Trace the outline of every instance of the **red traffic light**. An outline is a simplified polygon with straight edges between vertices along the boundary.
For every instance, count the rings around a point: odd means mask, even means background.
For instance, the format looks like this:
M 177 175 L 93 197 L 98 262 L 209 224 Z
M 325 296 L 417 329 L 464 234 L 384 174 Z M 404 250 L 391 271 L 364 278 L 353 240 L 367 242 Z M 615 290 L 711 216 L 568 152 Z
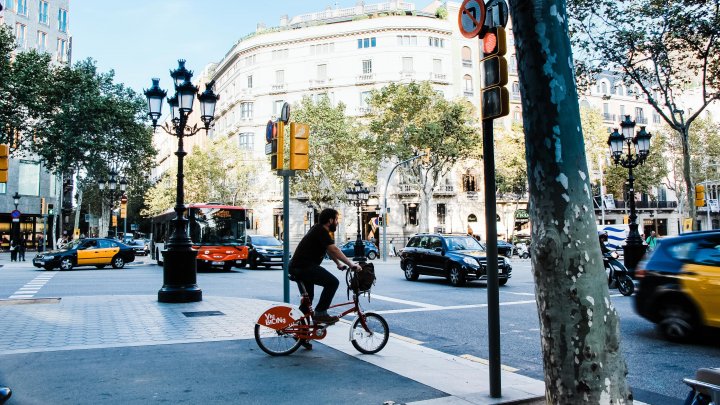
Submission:
M 497 37 L 495 33 L 488 33 L 483 39 L 483 50 L 484 54 L 492 54 L 495 49 L 497 45 Z

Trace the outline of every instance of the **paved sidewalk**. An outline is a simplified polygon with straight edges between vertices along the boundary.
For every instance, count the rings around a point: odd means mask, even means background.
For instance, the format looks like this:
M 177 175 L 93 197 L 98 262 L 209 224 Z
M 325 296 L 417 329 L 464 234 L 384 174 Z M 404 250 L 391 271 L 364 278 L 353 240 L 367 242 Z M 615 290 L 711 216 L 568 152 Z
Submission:
M 0 383 L 13 387 L 13 398 L 6 404 L 56 404 L 169 402 L 174 403 L 254 403 L 287 402 L 288 398 L 326 403 L 414 403 L 424 405 L 514 403 L 519 400 L 537 399 L 544 395 L 544 382 L 506 371 L 502 372 L 503 398 L 497 401 L 488 396 L 488 366 L 430 349 L 396 336 L 392 337 L 384 350 L 376 355 L 359 355 L 348 341 L 350 322 L 341 322 L 330 328 L 326 339 L 316 342 L 314 351 L 301 350 L 285 358 L 270 357 L 258 350 L 253 338 L 254 323 L 271 302 L 251 299 L 210 296 L 198 303 L 166 304 L 157 302 L 156 296 L 87 296 L 29 300 L 0 300 Z M 367 382 L 368 386 L 357 386 L 358 377 Z

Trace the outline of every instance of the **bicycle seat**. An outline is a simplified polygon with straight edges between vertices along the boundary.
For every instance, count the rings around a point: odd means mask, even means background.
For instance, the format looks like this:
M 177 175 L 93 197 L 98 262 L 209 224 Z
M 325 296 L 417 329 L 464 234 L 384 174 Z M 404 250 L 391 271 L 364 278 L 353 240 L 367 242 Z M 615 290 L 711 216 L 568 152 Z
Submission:
M 702 368 L 696 371 L 696 379 L 701 381 L 720 386 L 720 368 Z

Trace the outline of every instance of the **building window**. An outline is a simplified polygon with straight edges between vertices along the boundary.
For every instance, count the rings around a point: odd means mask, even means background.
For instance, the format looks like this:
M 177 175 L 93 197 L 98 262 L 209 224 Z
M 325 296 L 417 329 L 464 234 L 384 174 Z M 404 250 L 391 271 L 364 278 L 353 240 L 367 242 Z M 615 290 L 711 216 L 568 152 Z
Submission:
M 59 31 L 63 32 L 67 32 L 67 10 L 61 9 L 59 9 L 58 14 L 58 27 Z
M 402 71 L 405 73 L 409 73 L 413 72 L 413 58 L 411 57 L 403 57 L 402 60 Z
M 317 66 L 317 80 L 320 81 L 325 81 L 327 78 L 327 64 L 320 64 L 318 65 Z
M 656 124 L 660 124 L 661 122 L 661 116 L 655 112 L 653 114 L 653 123 Z
M 601 81 L 601 93 L 604 95 L 608 94 L 608 88 L 607 83 L 603 81 L 602 83 Z
M 241 133 L 238 135 L 239 147 L 240 149 L 245 150 L 253 150 L 254 146 L 254 134 L 252 133 Z
M 39 0 L 39 19 L 38 21 L 43 24 L 49 24 L 48 13 L 48 2 L 43 0 Z
M 57 48 L 57 60 L 61 62 L 65 62 L 67 59 L 67 41 L 62 39 L 58 39 Z
M 622 85 L 618 85 L 617 87 L 616 85 L 616 91 L 617 95 L 622 96 L 624 96 L 624 90 Z
M 19 15 L 28 16 L 27 0 L 18 0 L 17 3 L 17 12 Z
M 620 116 L 621 118 L 625 116 L 625 105 L 620 105 Z
M 412 226 L 416 226 L 418 225 L 417 204 L 413 203 L 409 203 L 411 204 L 404 204 L 405 208 L 406 218 L 406 225 Z
M 26 25 L 18 23 L 16 25 L 15 35 L 16 37 L 16 43 L 19 48 L 25 48 L 26 40 L 26 33 L 27 29 Z
M 245 102 L 240 104 L 241 118 L 244 119 L 252 119 L 253 117 L 253 103 L 251 102 Z
M 329 54 L 334 52 L 334 43 L 322 43 L 324 44 L 311 45 L 310 48 L 310 54 L 313 55 Z
M 272 60 L 278 60 L 287 59 L 289 55 L 289 50 L 287 49 L 280 49 L 278 50 L 273 50 L 272 53 Z
M 517 98 L 520 97 L 520 93 L 519 82 L 515 81 L 512 84 L 512 93 L 513 97 Z
M 464 67 L 472 67 L 472 52 L 470 48 L 471 47 L 464 46 L 462 49 L 461 53 L 461 57 L 462 61 Z
M 445 224 L 446 216 L 446 204 L 437 204 L 437 220 L 438 224 L 443 225 Z
M 273 102 L 273 115 L 278 116 L 279 116 L 282 110 L 282 107 L 284 103 L 284 100 L 276 100 L 274 101 Z
M 362 63 L 362 70 L 363 74 L 371 74 L 372 72 L 372 60 L 363 60 Z
M 360 93 L 360 107 L 363 108 L 368 108 L 368 101 L 370 97 L 371 93 L 370 91 L 365 91 Z
M 40 167 L 40 164 L 30 161 L 21 160 L 19 163 L 19 169 L 18 192 L 20 195 L 39 196 Z
M 464 174 L 463 175 L 463 191 L 466 192 L 473 192 L 477 191 L 476 188 L 476 182 L 475 175 L 468 173 Z
M 514 109 L 513 116 L 513 121 L 516 122 L 522 122 L 522 116 L 521 111 L 519 107 L 517 107 Z
M 643 108 L 639 107 L 636 107 L 635 110 L 635 118 L 637 119 L 635 120 L 644 118 L 644 112 Z
M 443 69 L 442 68 L 442 60 L 440 59 L 433 59 L 433 73 L 438 74 L 442 74 Z
M 284 83 L 284 70 L 277 70 L 275 73 L 275 81 L 276 85 L 283 85 Z
M 256 60 L 256 56 L 254 55 L 249 55 L 251 56 L 247 56 L 244 58 L 245 66 L 250 66 L 255 64 Z
M 464 88 L 464 92 L 472 94 L 473 90 L 473 81 L 471 76 L 466 74 L 463 78 Z
M 365 48 L 376 47 L 376 37 L 369 37 L 371 38 L 366 38 L 358 39 L 358 49 Z
M 405 35 L 399 35 L 398 37 L 397 35 L 398 45 L 401 46 L 417 46 L 417 36 Z
M 42 52 L 46 51 L 47 47 L 47 33 L 46 33 L 42 31 L 38 31 L 37 43 L 37 47 L 38 51 Z
M 444 48 L 444 39 L 436 37 L 429 37 L 429 46 L 434 47 Z
M 13 10 L 14 9 L 14 5 L 15 1 L 13 0 L 7 0 L 5 3 L 5 9 L 9 10 Z
M 247 88 L 249 89 L 253 88 L 253 77 L 252 75 L 248 75 L 247 78 Z

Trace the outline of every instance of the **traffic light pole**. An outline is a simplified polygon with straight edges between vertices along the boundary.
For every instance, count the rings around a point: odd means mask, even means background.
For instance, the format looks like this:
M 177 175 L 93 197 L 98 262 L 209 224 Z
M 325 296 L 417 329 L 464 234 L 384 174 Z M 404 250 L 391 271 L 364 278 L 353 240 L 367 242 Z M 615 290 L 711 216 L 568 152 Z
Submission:
M 282 237 L 283 247 L 283 298 L 285 303 L 290 303 L 289 288 L 289 244 L 290 240 L 289 236 L 290 232 L 289 223 L 289 216 L 290 212 L 289 203 L 289 196 L 290 192 L 289 185 L 290 177 L 295 176 L 295 170 L 278 170 L 277 174 L 283 177 L 283 233 Z
M 496 188 L 495 171 L 493 124 L 493 119 L 483 120 L 483 150 L 485 201 L 486 238 L 486 261 L 488 312 L 488 336 L 490 396 L 494 398 L 501 398 L 501 363 L 500 340 L 499 291 L 498 267 L 496 208 L 496 197 L 495 192 Z

